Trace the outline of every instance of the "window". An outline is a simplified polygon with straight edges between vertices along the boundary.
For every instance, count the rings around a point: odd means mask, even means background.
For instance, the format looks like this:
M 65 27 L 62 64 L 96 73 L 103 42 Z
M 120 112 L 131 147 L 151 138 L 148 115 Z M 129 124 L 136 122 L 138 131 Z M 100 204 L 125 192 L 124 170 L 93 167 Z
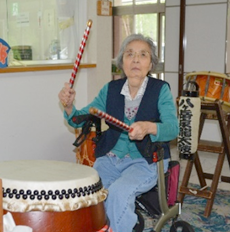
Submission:
M 155 42 L 157 47 L 157 54 L 159 58 L 159 65 L 156 70 L 157 71 L 163 65 L 164 59 L 164 44 L 165 38 L 164 34 L 165 28 L 165 13 L 164 15 L 165 7 L 165 0 L 113 0 L 113 45 L 114 43 L 113 52 L 113 57 L 115 58 L 119 51 L 120 46 L 125 37 L 133 33 L 141 33 L 152 38 Z M 159 78 L 163 78 L 163 74 L 155 74 Z
M 80 39 L 78 36 L 79 20 L 80 16 L 79 15 L 79 1 L 73 0 L 24 0 L 19 1 L 9 0 L 0 0 L 0 37 L 9 44 L 13 53 L 14 60 L 13 64 L 17 65 L 26 64 L 39 64 L 68 63 L 72 62 L 76 56 L 77 46 Z

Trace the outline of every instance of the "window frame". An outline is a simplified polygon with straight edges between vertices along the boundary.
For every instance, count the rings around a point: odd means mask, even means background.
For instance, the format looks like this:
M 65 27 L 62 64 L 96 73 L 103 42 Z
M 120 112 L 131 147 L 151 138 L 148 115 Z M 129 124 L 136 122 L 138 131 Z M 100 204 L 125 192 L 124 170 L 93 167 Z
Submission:
M 126 15 L 144 14 L 157 13 L 165 13 L 165 3 L 161 3 L 157 2 L 159 3 L 148 4 L 138 5 L 132 4 L 134 5 L 118 6 L 113 6 L 113 15 L 119 16 Z

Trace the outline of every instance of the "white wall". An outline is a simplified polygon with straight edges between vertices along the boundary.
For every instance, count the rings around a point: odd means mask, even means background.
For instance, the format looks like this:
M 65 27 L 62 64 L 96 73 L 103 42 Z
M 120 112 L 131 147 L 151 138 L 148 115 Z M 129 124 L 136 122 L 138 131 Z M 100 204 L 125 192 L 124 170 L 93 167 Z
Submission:
M 226 51 L 227 29 L 227 0 L 186 0 L 185 21 L 185 37 L 184 74 L 195 71 L 206 71 L 226 73 Z M 166 32 L 165 65 L 165 79 L 171 84 L 174 98 L 178 97 L 178 80 L 179 72 L 178 74 L 179 54 L 179 37 L 180 15 L 180 0 L 166 0 Z M 215 141 L 221 141 L 221 136 L 217 122 L 211 121 L 205 123 L 202 138 Z
M 1 104 L 0 117 L 0 160 L 27 159 L 45 159 L 71 161 L 76 162 L 74 148 L 72 144 L 75 140 L 74 130 L 66 124 L 63 118 L 62 107 L 59 103 L 58 94 L 64 83 L 69 81 L 72 70 L 59 70 L 57 71 L 49 71 L 0 74 L 0 100 Z M 82 14 L 82 36 L 88 19 L 93 19 L 93 24 L 84 54 L 81 62 L 96 63 L 97 67 L 88 69 L 80 69 L 77 74 L 76 81 L 74 87 L 76 91 L 76 106 L 81 107 L 91 101 L 102 85 L 111 80 L 112 37 L 112 18 L 108 16 L 96 16 L 96 0 L 85 1 L 81 0 L 82 5 L 80 14 Z

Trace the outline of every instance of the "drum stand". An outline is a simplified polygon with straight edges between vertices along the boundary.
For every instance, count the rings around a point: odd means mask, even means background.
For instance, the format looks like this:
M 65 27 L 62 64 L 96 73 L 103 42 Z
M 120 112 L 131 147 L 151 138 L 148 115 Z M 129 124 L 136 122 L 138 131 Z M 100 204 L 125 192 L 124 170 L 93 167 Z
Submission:
M 226 153 L 229 166 L 230 168 L 230 143 L 229 139 L 230 127 L 230 114 L 223 111 L 220 101 L 214 102 L 201 102 L 201 110 L 198 148 L 195 154 L 193 160 L 188 160 L 184 175 L 182 181 L 181 185 L 179 189 L 178 201 L 182 203 L 185 195 L 190 195 L 207 199 L 204 215 L 206 218 L 210 216 L 219 180 L 225 182 L 230 183 L 230 177 L 222 176 L 221 177 L 221 173 Z M 201 135 L 204 125 L 205 119 L 211 119 L 218 120 L 222 136 L 222 143 L 208 141 L 204 141 L 200 140 Z M 214 174 L 209 173 L 205 173 L 202 168 L 200 160 L 198 151 L 201 151 L 219 154 L 216 165 L 215 169 Z M 201 188 L 200 189 L 190 188 L 188 186 L 190 176 L 193 168 L 194 163 L 197 173 Z M 206 183 L 206 179 L 210 179 L 212 180 L 210 189 L 208 188 Z

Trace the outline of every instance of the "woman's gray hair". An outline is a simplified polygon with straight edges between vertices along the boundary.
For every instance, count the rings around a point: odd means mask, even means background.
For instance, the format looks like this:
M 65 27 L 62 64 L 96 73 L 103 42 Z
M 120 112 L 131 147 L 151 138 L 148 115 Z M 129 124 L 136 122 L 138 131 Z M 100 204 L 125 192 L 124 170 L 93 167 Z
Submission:
M 155 68 L 158 63 L 158 58 L 155 53 L 156 53 L 156 47 L 152 39 L 153 38 L 151 38 L 147 36 L 145 37 L 144 35 L 140 34 L 131 34 L 123 41 L 118 55 L 116 59 L 116 62 L 117 68 L 121 70 L 121 77 L 125 77 L 125 74 L 123 70 L 123 55 L 128 45 L 129 44 L 134 41 L 141 41 L 145 42 L 149 45 L 151 53 L 151 59 L 152 67 L 150 71 L 149 71 L 147 75 L 151 74 L 155 69 Z

